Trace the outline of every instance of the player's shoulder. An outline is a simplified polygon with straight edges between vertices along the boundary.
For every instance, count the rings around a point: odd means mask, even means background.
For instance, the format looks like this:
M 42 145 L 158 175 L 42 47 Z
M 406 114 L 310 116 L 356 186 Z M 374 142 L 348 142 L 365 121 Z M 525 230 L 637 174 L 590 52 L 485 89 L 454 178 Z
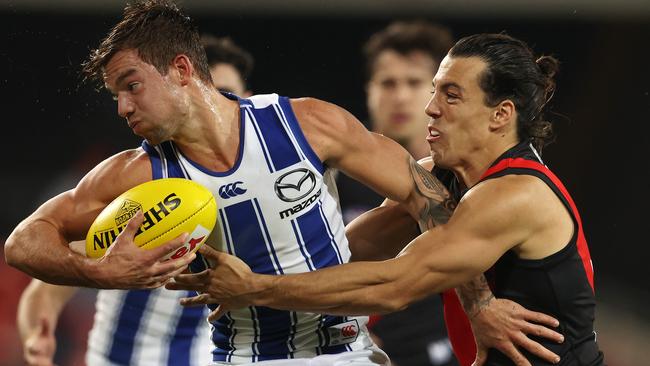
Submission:
M 297 118 L 307 120 L 318 123 L 335 123 L 338 121 L 345 121 L 349 114 L 345 109 L 337 105 L 317 98 L 309 97 L 302 97 L 300 98 L 293 98 L 289 99 L 292 108 Z
M 125 174 L 130 175 L 136 174 L 143 170 L 148 170 L 149 176 L 151 176 L 151 164 L 149 156 L 143 148 L 140 147 L 135 149 L 124 150 L 109 157 L 96 166 L 91 172 L 101 176 L 112 176 Z
M 552 192 L 545 183 L 535 176 L 527 175 L 518 175 L 512 174 L 493 178 L 482 181 L 471 188 L 463 197 L 458 207 L 467 206 L 487 212 L 491 212 L 491 210 L 500 211 L 500 215 L 508 214 L 508 216 L 517 217 L 525 220 L 538 215 L 540 206 L 553 199 Z
M 88 192 L 104 193 L 109 198 L 116 196 L 125 191 L 139 184 L 152 180 L 152 173 L 151 164 L 148 154 L 141 148 L 122 151 L 109 157 L 100 163 L 94 168 L 81 180 L 76 189 L 79 193 Z

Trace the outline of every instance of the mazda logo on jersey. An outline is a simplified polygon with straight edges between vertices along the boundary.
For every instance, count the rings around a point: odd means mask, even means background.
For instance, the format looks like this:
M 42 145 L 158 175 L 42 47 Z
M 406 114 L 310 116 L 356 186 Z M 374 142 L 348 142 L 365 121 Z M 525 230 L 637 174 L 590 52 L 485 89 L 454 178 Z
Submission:
M 313 172 L 304 168 L 298 168 L 282 175 L 275 181 L 275 192 L 280 199 L 286 202 L 294 202 L 306 197 L 313 191 L 316 185 L 316 180 Z
M 231 198 L 245 193 L 248 190 L 240 186 L 244 185 L 242 181 L 237 181 L 237 182 L 226 184 L 219 187 L 218 192 L 220 196 L 225 199 Z

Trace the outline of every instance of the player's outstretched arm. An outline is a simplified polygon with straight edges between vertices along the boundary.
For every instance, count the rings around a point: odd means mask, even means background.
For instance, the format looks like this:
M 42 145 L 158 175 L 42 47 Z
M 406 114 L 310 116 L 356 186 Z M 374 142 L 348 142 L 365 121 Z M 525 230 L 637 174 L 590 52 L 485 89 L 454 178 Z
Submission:
M 466 196 L 448 223 L 429 230 L 412 241 L 396 258 L 379 262 L 355 262 L 322 269 L 308 273 L 274 276 L 256 274 L 235 257 L 201 248 L 201 252 L 215 264 L 213 268 L 199 274 L 178 276 L 169 288 L 195 290 L 206 294 L 201 299 L 185 301 L 186 305 L 208 302 L 266 306 L 275 308 L 336 314 L 364 314 L 392 312 L 403 308 L 412 302 L 431 294 L 465 283 L 489 268 L 510 246 L 520 242 L 524 232 L 514 220 L 502 220 L 492 224 L 493 217 L 513 217 L 519 219 L 512 205 L 481 201 Z M 491 198 L 505 199 L 506 195 L 496 188 L 487 193 Z
M 27 365 L 34 366 L 43 366 L 52 365 L 56 347 L 55 330 L 60 312 L 77 290 L 73 287 L 52 285 L 33 279 L 23 292 L 19 302 L 17 314 L 17 324 L 23 348 L 23 356 Z
M 133 242 L 133 237 L 142 220 L 142 215 L 133 219 L 100 261 L 87 258 L 72 251 L 67 245 L 72 241 L 83 240 L 94 219 L 111 201 L 126 190 L 151 179 L 151 166 L 147 155 L 141 149 L 120 153 L 101 163 L 85 176 L 75 188 L 50 199 L 17 226 L 6 241 L 5 254 L 7 263 L 38 279 L 55 284 L 83 286 L 99 288 L 152 288 L 160 286 L 171 277 L 181 272 L 193 257 L 163 262 L 162 257 L 181 246 L 183 241 L 179 238 L 152 250 L 139 249 Z
M 432 219 L 435 223 L 442 223 L 445 216 L 449 214 L 453 208 L 453 201 L 444 186 L 424 168 L 417 163 L 402 146 L 385 136 L 368 131 L 353 115 L 338 106 L 319 100 L 308 98 L 291 100 L 292 107 L 309 144 L 319 157 L 327 166 L 339 169 L 383 196 L 403 204 L 406 209 L 416 220 L 422 228 L 427 228 Z

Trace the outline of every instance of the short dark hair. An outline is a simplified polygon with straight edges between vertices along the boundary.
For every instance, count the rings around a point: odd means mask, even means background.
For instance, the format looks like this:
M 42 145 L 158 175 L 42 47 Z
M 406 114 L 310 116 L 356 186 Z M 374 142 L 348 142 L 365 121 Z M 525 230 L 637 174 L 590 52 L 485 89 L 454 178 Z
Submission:
M 544 110 L 555 89 L 555 82 L 554 78 L 559 68 L 559 61 L 551 56 L 543 56 L 536 58 L 528 45 L 522 41 L 505 34 L 477 34 L 460 39 L 449 52 L 450 57 L 480 57 L 487 65 L 479 80 L 480 87 L 486 93 L 485 104 L 489 106 L 495 106 L 506 99 L 512 100 L 515 105 L 518 114 L 517 123 L 517 132 L 520 139 L 532 139 L 535 146 L 540 152 L 545 145 L 552 141 L 553 135 L 552 124 L 542 119 Z
M 436 63 L 440 63 L 447 53 L 450 48 L 453 44 L 453 39 L 451 31 L 446 27 L 421 20 L 416 20 L 412 21 L 397 21 L 390 24 L 387 27 L 371 36 L 364 46 L 364 52 L 366 59 L 366 71 L 368 79 L 372 76 L 377 58 L 382 51 L 393 50 L 403 56 L 415 51 L 420 51 L 431 57 Z
M 200 40 L 205 50 L 209 67 L 212 67 L 219 63 L 223 63 L 231 65 L 236 68 L 245 84 L 247 83 L 254 66 L 254 60 L 251 54 L 233 42 L 231 38 L 227 37 L 217 37 L 207 34 L 203 34 Z
M 208 84 L 212 82 L 204 50 L 200 43 L 198 30 L 192 19 L 187 16 L 172 2 L 165 0 L 145 0 L 129 4 L 125 7 L 122 20 L 114 26 L 100 44 L 98 48 L 92 51 L 89 58 L 83 65 L 83 70 L 86 79 L 98 82 L 100 86 L 103 85 L 102 73 L 105 66 L 118 51 L 129 49 L 135 49 L 142 60 L 154 66 L 162 75 L 166 75 L 173 58 L 180 54 L 184 54 L 189 57 L 199 78 Z

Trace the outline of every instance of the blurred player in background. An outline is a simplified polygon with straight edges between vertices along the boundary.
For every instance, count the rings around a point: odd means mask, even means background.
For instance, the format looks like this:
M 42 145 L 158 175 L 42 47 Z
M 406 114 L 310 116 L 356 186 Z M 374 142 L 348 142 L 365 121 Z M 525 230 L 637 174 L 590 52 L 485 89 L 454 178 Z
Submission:
M 122 290 L 100 290 L 97 297 L 95 319 L 88 341 L 86 364 L 91 365 L 137 365 L 185 364 L 195 366 L 204 366 L 211 361 L 209 328 L 204 319 L 208 316 L 203 308 L 181 313 L 181 309 L 176 305 L 178 294 L 164 289 L 136 291 Z M 24 358 L 27 365 L 48 366 L 53 364 L 56 347 L 55 331 L 59 315 L 65 305 L 76 292 L 77 287 L 53 285 L 34 279 L 23 292 L 18 309 L 17 322 L 23 345 Z M 229 38 L 219 38 L 204 33 L 200 39 L 207 56 L 209 68 L 215 88 L 219 90 L 242 96 L 249 96 L 248 81 L 254 65 L 253 57 Z M 147 313 L 155 313 L 156 326 L 148 326 L 148 314 L 144 313 L 139 316 L 128 316 L 129 309 L 136 308 L 143 303 L 147 304 Z M 179 349 L 184 358 L 178 357 Z
M 423 21 L 398 21 L 390 24 L 380 31 L 372 35 L 363 47 L 366 63 L 367 82 L 366 86 L 369 126 L 372 131 L 382 134 L 398 142 L 417 160 L 429 156 L 429 147 L 426 141 L 428 116 L 422 111 L 431 95 L 431 81 L 441 61 L 453 44 L 451 31 L 445 27 Z M 391 358 L 395 366 L 452 365 L 456 364 L 446 332 L 440 295 L 434 294 L 396 313 L 371 316 L 369 328 L 377 341 Z M 384 199 L 365 185 L 341 173 L 336 179 L 345 222 L 350 222 L 359 214 L 378 206 Z M 352 260 L 362 255 L 356 251 L 366 249 L 352 247 L 356 242 L 351 240 Z M 377 250 L 371 247 L 368 251 Z
M 214 85 L 219 91 L 231 93 L 244 98 L 252 95 L 249 84 L 249 80 L 254 66 L 254 60 L 251 54 L 237 45 L 229 37 L 216 37 L 209 34 L 203 34 L 201 37 L 201 42 L 205 50 L 210 71 Z

